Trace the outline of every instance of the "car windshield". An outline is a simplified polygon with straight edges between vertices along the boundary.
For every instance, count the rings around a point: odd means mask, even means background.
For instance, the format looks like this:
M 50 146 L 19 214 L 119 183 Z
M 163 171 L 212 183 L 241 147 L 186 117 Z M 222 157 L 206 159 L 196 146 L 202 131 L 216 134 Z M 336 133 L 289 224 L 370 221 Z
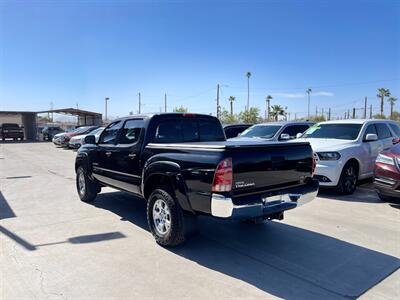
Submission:
M 80 127 L 76 129 L 71 133 L 78 134 L 83 133 L 88 132 L 86 131 L 90 128 L 88 127 Z
M 2 126 L 3 128 L 12 129 L 19 129 L 19 125 L 17 124 L 3 124 Z
M 338 124 L 318 124 L 311 127 L 305 132 L 302 138 L 312 138 L 331 139 L 335 139 L 354 140 L 358 137 L 362 124 L 342 124 L 336 123 Z
M 250 127 L 244 131 L 240 134 L 240 137 L 247 137 L 254 138 L 252 137 L 263 138 L 272 138 L 282 126 L 280 125 L 274 125 L 267 124 L 263 125 L 255 125 Z

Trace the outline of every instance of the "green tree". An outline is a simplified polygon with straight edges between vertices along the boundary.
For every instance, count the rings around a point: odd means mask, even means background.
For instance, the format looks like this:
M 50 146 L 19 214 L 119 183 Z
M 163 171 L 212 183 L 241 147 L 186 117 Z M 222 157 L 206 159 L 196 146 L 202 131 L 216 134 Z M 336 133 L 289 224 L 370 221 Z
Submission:
M 231 114 L 225 109 L 223 109 L 220 115 L 220 120 L 222 124 L 230 124 L 237 123 L 239 122 L 238 117 L 237 115 Z
M 255 107 L 250 107 L 250 108 L 246 110 L 239 113 L 239 120 L 245 123 L 255 123 L 259 122 L 260 119 L 259 114 L 259 109 Z
M 393 111 L 392 116 L 392 120 L 399 121 L 400 121 L 400 113 L 396 111 Z
M 285 108 L 280 105 L 274 105 L 271 107 L 271 111 L 270 113 L 272 117 L 273 117 L 275 121 L 278 121 L 279 116 L 285 116 Z
M 390 105 L 390 119 L 393 119 L 393 110 L 395 103 L 397 100 L 397 98 L 396 97 L 392 97 L 392 96 L 388 98 L 388 101 Z
M 321 122 L 326 121 L 326 118 L 323 116 L 311 116 L 309 121 L 317 122 Z
M 380 98 L 380 115 L 384 115 L 383 111 L 384 109 L 384 101 L 385 97 L 390 97 L 391 94 L 390 93 L 389 89 L 381 88 L 379 88 L 378 91 L 377 97 Z
M 185 107 L 181 106 L 179 107 L 175 107 L 173 110 L 173 112 L 183 113 L 187 113 L 188 111 L 189 110 Z
M 374 116 L 373 114 L 373 119 L 386 119 L 386 116 L 383 114 L 375 114 Z

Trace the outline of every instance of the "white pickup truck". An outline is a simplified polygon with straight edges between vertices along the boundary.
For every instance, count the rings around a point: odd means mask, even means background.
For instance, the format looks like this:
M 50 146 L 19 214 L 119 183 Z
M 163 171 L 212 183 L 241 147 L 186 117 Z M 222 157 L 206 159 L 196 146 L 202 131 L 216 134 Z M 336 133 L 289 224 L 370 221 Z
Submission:
M 338 192 L 342 194 L 351 194 L 355 191 L 357 180 L 367 178 L 373 176 L 374 163 L 376 158 L 381 151 L 389 148 L 399 142 L 400 130 L 398 123 L 387 120 L 373 120 L 375 119 L 359 120 L 354 119 L 350 120 L 344 120 L 321 122 L 308 129 L 298 141 L 309 141 L 316 155 L 316 168 L 314 178 L 318 179 L 321 187 L 335 187 Z

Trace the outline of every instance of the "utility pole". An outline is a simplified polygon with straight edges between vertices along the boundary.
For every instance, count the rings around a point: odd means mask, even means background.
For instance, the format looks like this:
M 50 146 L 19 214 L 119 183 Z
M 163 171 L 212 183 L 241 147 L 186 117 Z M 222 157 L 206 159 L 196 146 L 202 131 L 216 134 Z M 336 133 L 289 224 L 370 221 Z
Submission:
M 166 114 L 167 110 L 167 95 L 165 92 L 164 99 L 164 111 Z
M 220 109 L 219 100 L 220 86 L 221 85 L 217 84 L 217 93 L 216 104 L 217 102 L 216 106 L 217 104 L 216 110 L 217 108 L 216 115 L 218 119 L 220 116 Z
M 138 113 L 141 114 L 141 94 L 139 91 L 138 95 L 139 101 Z
M 353 107 L 352 118 L 355 119 L 356 109 L 354 108 Z
M 372 119 L 372 103 L 370 106 L 370 119 Z
M 54 106 L 53 108 L 53 102 L 50 102 L 50 108 L 52 112 L 51 113 L 51 122 L 54 122 L 53 115 Z
M 317 118 L 318 114 L 318 106 L 316 106 L 316 110 L 315 115 Z
M 329 108 L 328 113 L 328 120 L 331 120 L 331 108 Z
M 348 110 L 347 113 L 347 119 L 350 119 L 350 110 Z
M 108 109 L 107 105 L 108 106 L 107 104 L 110 98 L 108 97 L 106 97 L 105 100 L 105 121 L 107 124 L 108 116 Z
M 297 120 L 297 113 L 295 113 L 294 121 L 295 120 Z
M 310 95 L 312 91 L 311 88 L 308 88 L 306 91 L 306 92 L 308 95 L 308 109 L 307 120 L 311 119 L 310 118 Z
M 365 96 L 364 107 L 364 119 L 368 118 L 367 117 L 367 96 Z
M 324 108 L 320 109 L 322 110 L 322 116 L 324 119 Z

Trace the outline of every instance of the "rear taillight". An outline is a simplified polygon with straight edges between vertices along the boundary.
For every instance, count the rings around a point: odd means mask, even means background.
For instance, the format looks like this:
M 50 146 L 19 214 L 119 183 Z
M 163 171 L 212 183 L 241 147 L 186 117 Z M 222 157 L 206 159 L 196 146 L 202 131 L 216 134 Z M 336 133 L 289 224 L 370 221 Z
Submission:
M 316 166 L 317 154 L 315 153 L 313 153 L 312 167 L 311 176 L 313 177 L 315 173 Z
M 232 188 L 233 175 L 232 168 L 232 158 L 226 158 L 219 163 L 216 169 L 212 186 L 212 191 L 215 192 L 230 192 Z

